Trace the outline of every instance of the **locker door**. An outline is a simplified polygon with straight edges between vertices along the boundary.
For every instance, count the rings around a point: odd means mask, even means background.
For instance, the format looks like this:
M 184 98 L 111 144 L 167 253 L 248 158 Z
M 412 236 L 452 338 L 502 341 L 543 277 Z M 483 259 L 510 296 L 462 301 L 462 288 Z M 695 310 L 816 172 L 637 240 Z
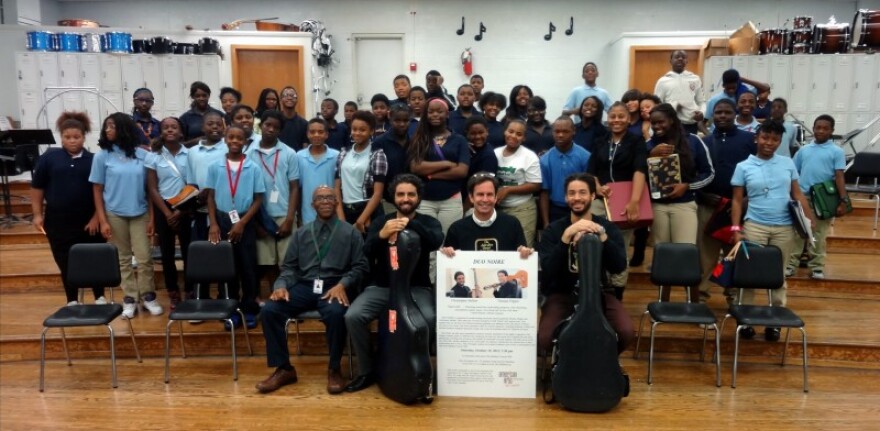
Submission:
M 809 110 L 813 112 L 822 113 L 828 112 L 831 106 L 830 99 L 833 86 L 833 69 L 832 56 L 814 55 L 812 59 L 811 92 L 809 99 Z
M 180 57 L 176 56 L 166 56 L 161 59 L 162 64 L 163 88 L 163 112 L 162 117 L 169 116 L 179 116 L 184 112 L 183 108 L 184 104 L 183 80 L 181 72 L 181 66 Z
M 219 56 L 215 55 L 207 55 L 199 57 L 201 81 L 208 85 L 214 95 L 219 94 L 220 82 L 220 77 Z M 186 89 L 187 101 L 187 106 L 189 102 L 189 88 Z
M 79 54 L 63 53 L 58 56 L 59 73 L 60 87 L 80 87 L 80 77 Z M 85 93 L 78 91 L 68 91 L 63 93 L 60 97 L 64 111 L 82 111 L 82 99 Z
M 100 88 L 104 91 L 114 91 L 118 92 L 122 90 L 122 77 L 121 60 L 119 56 L 113 55 L 100 55 L 101 75 L 101 83 Z
M 16 54 L 16 65 L 18 84 L 18 91 L 32 92 L 41 91 L 41 81 L 38 60 L 36 53 L 30 52 L 21 52 Z
M 789 101 L 792 81 L 791 74 L 791 65 L 789 56 L 770 56 L 770 76 L 768 82 L 771 87 L 771 98 L 781 97 Z
M 143 83 L 138 87 L 144 87 L 149 89 L 154 93 L 155 102 L 152 111 L 152 115 L 161 119 L 164 115 L 164 97 L 163 90 L 164 84 L 162 74 L 162 68 L 158 58 L 152 55 L 141 55 L 141 65 L 143 72 Z M 133 88 L 129 94 L 123 94 L 123 98 L 132 99 L 132 94 L 135 89 Z
M 770 79 L 770 62 L 769 58 L 774 56 L 753 56 L 751 58 L 750 65 L 747 77 L 753 80 L 760 82 L 769 83 Z
M 101 113 L 100 116 L 101 120 L 113 113 L 118 112 L 131 112 L 131 110 L 125 110 L 124 105 L 124 99 L 126 99 L 120 92 L 116 91 L 115 92 L 110 91 L 102 93 L 106 100 L 100 100 L 100 109 Z
M 41 91 L 19 91 L 20 120 L 22 129 L 33 129 L 37 128 L 37 114 L 42 105 L 42 95 Z
M 880 91 L 876 88 L 880 85 L 880 81 L 876 78 L 878 75 L 876 55 L 860 55 L 855 57 L 854 62 L 853 89 L 851 95 L 851 106 L 853 111 L 864 112 L 871 111 L 872 98 L 880 97 Z M 874 107 L 874 111 L 880 111 L 880 103 Z
M 731 57 L 727 56 L 713 56 L 708 59 L 708 63 L 704 73 L 704 90 L 707 94 L 707 98 L 721 90 L 721 77 L 724 71 L 730 68 L 731 64 Z
M 791 87 L 789 105 L 789 112 L 802 114 L 808 111 L 812 83 L 811 78 L 811 62 L 809 56 L 802 55 L 792 56 L 791 65 Z
M 124 112 L 131 112 L 133 108 L 133 94 L 134 90 L 143 86 L 145 72 L 141 67 L 140 55 L 126 55 L 121 57 L 122 86 L 121 97 L 122 105 L 118 107 Z
M 53 53 L 37 53 L 39 67 L 41 86 L 39 90 L 40 94 L 44 96 L 43 103 L 59 93 L 57 90 L 47 91 L 42 91 L 47 87 L 56 87 L 60 86 L 59 60 L 57 54 Z M 60 97 L 54 99 L 46 105 L 43 114 L 38 118 L 37 125 L 38 128 L 49 128 L 63 111 L 63 105 Z
M 853 68 L 854 60 L 853 56 L 847 55 L 842 55 L 835 58 L 833 64 L 833 81 L 831 95 L 831 110 L 835 112 L 845 112 L 850 110 L 850 101 L 854 85 L 853 80 Z

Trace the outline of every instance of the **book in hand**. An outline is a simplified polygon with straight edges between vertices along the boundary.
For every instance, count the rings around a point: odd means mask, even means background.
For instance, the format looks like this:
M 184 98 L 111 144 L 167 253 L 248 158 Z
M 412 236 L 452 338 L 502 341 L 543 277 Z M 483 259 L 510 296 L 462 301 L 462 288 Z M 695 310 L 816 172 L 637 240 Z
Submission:
M 796 200 L 791 200 L 789 203 L 789 209 L 794 227 L 799 236 L 813 244 L 815 241 L 811 226 L 811 221 L 806 215 L 800 202 Z
M 678 154 L 671 154 L 671 155 L 659 157 L 648 157 L 647 162 L 648 182 L 652 199 L 661 199 L 666 197 L 673 191 L 673 185 L 682 183 L 681 170 L 681 164 Z
M 178 209 L 186 204 L 191 203 L 195 203 L 194 199 L 199 195 L 199 190 L 191 185 L 185 185 L 181 192 L 175 196 L 166 200 L 172 207 L 174 209 Z
M 651 204 L 647 187 L 643 188 L 639 203 L 639 219 L 634 221 L 629 221 L 625 212 L 626 206 L 631 199 L 633 183 L 629 181 L 606 183 L 611 192 L 611 196 L 604 199 L 606 210 L 606 218 L 622 229 L 638 228 L 650 226 L 653 221 L 653 211 Z

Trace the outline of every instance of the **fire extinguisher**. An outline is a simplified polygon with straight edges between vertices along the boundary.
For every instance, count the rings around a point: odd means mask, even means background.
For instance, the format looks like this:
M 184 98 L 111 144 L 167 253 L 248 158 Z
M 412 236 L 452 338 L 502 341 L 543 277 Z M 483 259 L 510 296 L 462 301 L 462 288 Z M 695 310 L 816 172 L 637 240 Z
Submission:
M 464 75 L 468 76 L 472 75 L 473 71 L 472 60 L 472 55 L 469 47 L 462 52 L 461 56 L 461 60 L 463 67 Z

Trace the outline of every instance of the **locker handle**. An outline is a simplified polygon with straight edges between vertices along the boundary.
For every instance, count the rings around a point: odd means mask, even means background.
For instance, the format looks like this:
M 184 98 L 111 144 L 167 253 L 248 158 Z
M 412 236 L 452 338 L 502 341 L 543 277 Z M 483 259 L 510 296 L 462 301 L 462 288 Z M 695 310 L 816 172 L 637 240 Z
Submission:
M 854 88 L 857 89 L 859 88 L 859 83 L 857 82 L 859 81 L 855 82 Z
M 86 74 L 85 71 L 81 71 L 81 76 L 82 78 L 86 78 Z
M 18 79 L 21 80 L 23 79 L 23 77 L 21 72 L 19 69 L 18 74 Z

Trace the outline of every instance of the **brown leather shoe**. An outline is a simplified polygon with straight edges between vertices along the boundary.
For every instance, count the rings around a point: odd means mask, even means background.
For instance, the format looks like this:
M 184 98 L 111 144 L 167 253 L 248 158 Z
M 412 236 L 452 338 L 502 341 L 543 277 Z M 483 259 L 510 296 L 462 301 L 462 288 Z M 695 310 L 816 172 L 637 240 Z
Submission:
M 337 369 L 330 369 L 328 372 L 328 380 L 327 389 L 328 393 L 333 394 L 338 394 L 343 392 L 346 385 L 346 383 L 339 370 Z
M 256 384 L 256 389 L 261 393 L 267 393 L 272 392 L 284 386 L 298 382 L 297 381 L 297 376 L 295 368 L 289 371 L 278 367 L 273 374 L 263 381 Z

